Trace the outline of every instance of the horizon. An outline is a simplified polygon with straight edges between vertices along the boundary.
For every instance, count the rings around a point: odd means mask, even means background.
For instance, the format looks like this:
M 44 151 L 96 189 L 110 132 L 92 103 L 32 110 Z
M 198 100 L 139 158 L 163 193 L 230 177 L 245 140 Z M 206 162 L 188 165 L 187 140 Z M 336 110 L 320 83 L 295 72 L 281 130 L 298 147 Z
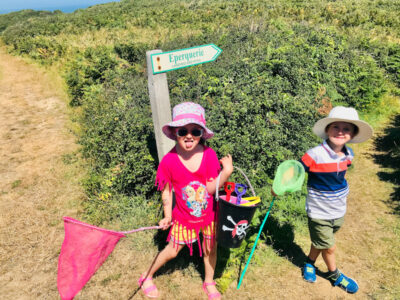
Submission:
M 59 10 L 65 13 L 69 13 L 79 9 L 87 8 L 88 7 L 99 4 L 103 4 L 113 2 L 119 2 L 119 0 L 86 0 L 82 1 L 78 0 L 60 0 L 56 1 L 52 0 L 16 0 L 12 1 L 6 0 L 0 0 L 1 7 L 0 10 L 0 14 L 7 14 L 13 12 L 17 12 L 22 10 L 26 10 L 30 9 L 40 11 L 52 11 Z

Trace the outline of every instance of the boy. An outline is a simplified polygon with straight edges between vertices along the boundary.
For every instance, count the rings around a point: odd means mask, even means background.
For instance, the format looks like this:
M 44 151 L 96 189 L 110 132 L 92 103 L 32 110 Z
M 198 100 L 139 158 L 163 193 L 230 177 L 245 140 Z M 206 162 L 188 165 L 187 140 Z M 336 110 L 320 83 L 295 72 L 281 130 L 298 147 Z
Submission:
M 352 150 L 345 145 L 349 143 L 362 143 L 372 136 L 373 131 L 369 124 L 359 119 L 357 111 L 353 108 L 339 106 L 333 108 L 327 117 L 316 122 L 313 128 L 313 132 L 324 140 L 322 144 L 307 151 L 301 161 L 309 175 L 307 184 L 308 192 L 306 203 L 306 209 L 308 217 L 308 223 L 311 241 L 311 248 L 303 269 L 303 278 L 309 282 L 316 282 L 315 261 L 321 253 L 328 270 L 328 278 L 334 286 L 338 286 L 350 293 L 356 293 L 358 289 L 356 281 L 346 276 L 337 269 L 335 258 L 335 244 L 334 235 L 343 224 L 346 211 L 346 201 L 349 190 L 347 182 L 344 177 L 347 169 L 351 164 L 354 155 Z

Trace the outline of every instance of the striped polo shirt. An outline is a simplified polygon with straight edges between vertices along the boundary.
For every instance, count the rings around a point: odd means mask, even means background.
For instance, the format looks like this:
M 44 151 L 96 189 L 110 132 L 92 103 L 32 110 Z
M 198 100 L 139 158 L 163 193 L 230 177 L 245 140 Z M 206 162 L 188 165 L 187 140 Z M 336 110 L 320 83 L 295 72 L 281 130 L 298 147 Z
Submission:
M 301 159 L 301 162 L 308 173 L 308 184 L 307 182 L 308 193 L 306 201 L 306 210 L 309 217 L 317 219 L 323 219 L 327 220 L 340 218 L 344 216 L 346 212 L 346 201 L 349 190 L 345 175 L 348 168 L 351 164 L 354 154 L 351 148 L 345 146 L 343 150 L 345 155 L 341 157 L 334 152 L 329 146 L 325 140 L 323 143 L 307 151 Z

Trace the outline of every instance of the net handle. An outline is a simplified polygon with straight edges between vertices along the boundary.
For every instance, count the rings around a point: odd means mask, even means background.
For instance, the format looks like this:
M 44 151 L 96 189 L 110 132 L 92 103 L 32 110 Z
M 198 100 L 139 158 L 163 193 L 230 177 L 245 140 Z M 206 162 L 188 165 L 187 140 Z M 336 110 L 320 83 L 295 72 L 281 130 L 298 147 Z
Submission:
M 117 231 L 106 229 L 89 224 L 77 220 L 70 217 L 63 217 L 64 222 L 67 222 L 76 224 L 96 230 L 116 235 L 124 235 L 146 230 L 161 229 L 162 227 L 163 226 L 158 226 L 142 227 L 137 229 L 126 231 Z
M 163 227 L 161 226 L 151 226 L 149 227 L 141 227 L 141 228 L 128 231 L 122 231 L 119 233 L 128 234 L 129 234 L 137 232 L 147 230 L 160 229 Z
M 248 178 L 244 172 L 238 167 L 234 166 L 234 168 L 238 170 L 243 176 L 246 180 L 251 191 L 254 197 L 256 196 L 255 192 Z M 219 186 L 221 174 L 221 172 L 220 172 L 217 178 L 216 185 L 216 194 L 215 192 L 216 197 L 216 201 L 219 201 Z

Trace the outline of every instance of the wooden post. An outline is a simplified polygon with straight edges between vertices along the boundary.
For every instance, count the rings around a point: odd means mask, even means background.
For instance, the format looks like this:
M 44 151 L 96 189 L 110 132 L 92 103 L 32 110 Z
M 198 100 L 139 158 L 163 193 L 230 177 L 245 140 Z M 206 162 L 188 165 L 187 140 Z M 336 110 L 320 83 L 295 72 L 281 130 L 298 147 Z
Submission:
M 159 162 L 165 154 L 168 153 L 175 144 L 175 142 L 167 137 L 162 132 L 162 126 L 171 121 L 171 111 L 168 86 L 166 73 L 162 73 L 154 75 L 152 69 L 152 65 L 150 57 L 153 54 L 163 52 L 160 50 L 152 50 L 146 52 L 148 80 L 148 87 L 151 106 L 157 149 Z

